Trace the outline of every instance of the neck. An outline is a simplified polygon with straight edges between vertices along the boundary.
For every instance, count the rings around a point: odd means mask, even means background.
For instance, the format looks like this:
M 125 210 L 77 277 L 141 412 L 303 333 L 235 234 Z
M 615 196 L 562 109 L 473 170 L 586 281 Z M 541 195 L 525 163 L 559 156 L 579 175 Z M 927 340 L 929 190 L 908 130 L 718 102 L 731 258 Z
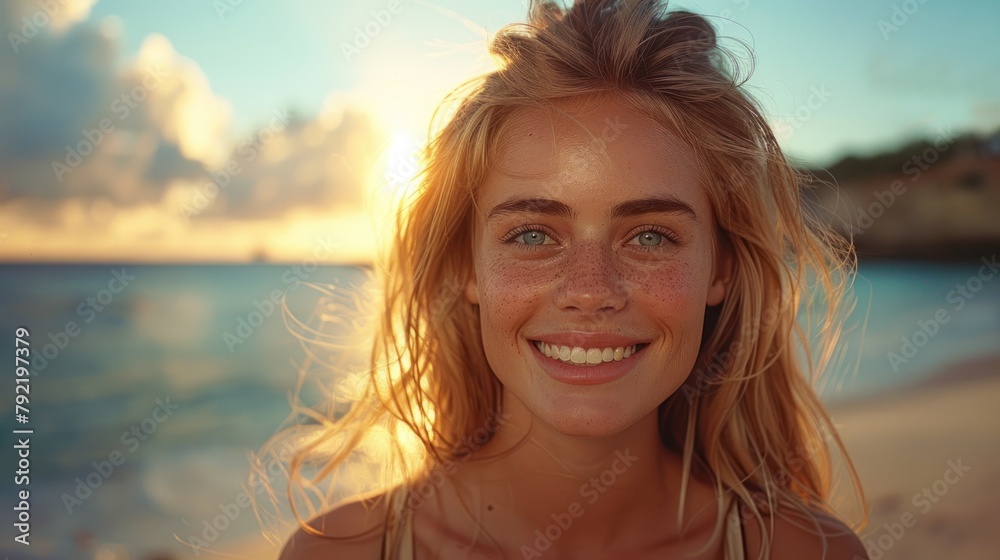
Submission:
M 606 437 L 568 436 L 539 421 L 517 399 L 505 398 L 504 422 L 489 443 L 477 452 L 462 476 L 473 488 L 482 490 L 483 520 L 522 541 L 522 546 L 535 547 L 539 535 L 558 536 L 559 550 L 606 550 L 614 543 L 639 543 L 676 532 L 682 472 L 680 459 L 664 447 L 659 436 L 656 410 L 622 432 Z

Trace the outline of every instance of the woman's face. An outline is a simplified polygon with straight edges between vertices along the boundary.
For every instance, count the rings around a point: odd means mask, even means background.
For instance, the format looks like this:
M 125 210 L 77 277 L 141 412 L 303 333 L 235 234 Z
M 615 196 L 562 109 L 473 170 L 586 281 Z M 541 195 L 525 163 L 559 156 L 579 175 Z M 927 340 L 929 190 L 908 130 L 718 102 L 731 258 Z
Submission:
M 566 113 L 526 108 L 515 115 L 497 161 L 477 195 L 478 205 L 473 245 L 474 273 L 466 288 L 466 298 L 479 305 L 484 349 L 492 370 L 504 386 L 504 400 L 516 399 L 539 420 L 567 435 L 609 435 L 618 433 L 652 412 L 682 384 L 694 366 L 700 344 L 706 307 L 722 302 L 728 281 L 728 257 L 714 258 L 714 220 L 692 150 L 644 114 L 607 99 L 587 109 L 578 104 L 560 106 Z

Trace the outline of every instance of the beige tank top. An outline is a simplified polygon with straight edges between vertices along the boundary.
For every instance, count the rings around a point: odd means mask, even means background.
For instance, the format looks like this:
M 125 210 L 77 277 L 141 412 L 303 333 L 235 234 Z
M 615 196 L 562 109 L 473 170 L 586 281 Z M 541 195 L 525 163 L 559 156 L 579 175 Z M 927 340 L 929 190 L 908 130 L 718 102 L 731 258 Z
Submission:
M 381 560 L 414 560 L 414 542 L 411 511 L 405 507 L 407 495 L 407 486 L 398 487 L 392 494 L 389 505 L 392 517 L 388 520 L 382 543 Z M 730 502 L 727 515 L 723 548 L 725 560 L 745 560 L 745 542 L 743 534 L 743 526 L 736 506 L 737 501 L 734 497 Z M 399 522 L 391 522 L 398 518 Z

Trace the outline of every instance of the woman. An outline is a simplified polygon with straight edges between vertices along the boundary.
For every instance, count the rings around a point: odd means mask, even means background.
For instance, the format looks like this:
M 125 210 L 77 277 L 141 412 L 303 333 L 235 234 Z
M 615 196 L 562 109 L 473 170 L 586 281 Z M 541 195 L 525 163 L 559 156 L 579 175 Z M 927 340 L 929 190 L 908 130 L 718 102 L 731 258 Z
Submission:
M 648 0 L 578 0 L 568 10 L 549 3 L 533 4 L 529 24 L 508 26 L 490 44 L 503 68 L 472 84 L 455 113 L 428 146 L 419 191 L 400 216 L 383 277 L 384 313 L 376 336 L 365 398 L 302 448 L 291 469 L 319 465 L 314 481 L 344 473 L 380 440 L 391 452 L 380 457 L 384 486 L 305 522 L 284 548 L 281 559 L 358 558 L 547 558 L 866 559 L 861 543 L 830 506 L 832 481 L 828 446 L 844 449 L 807 379 L 824 366 L 835 346 L 854 260 L 848 246 L 802 207 L 799 179 L 758 109 L 741 89 L 737 71 L 705 18 Z M 823 297 L 820 356 L 799 360 L 805 339 L 795 317 L 818 297 Z M 843 452 L 847 471 L 860 498 L 856 476 Z

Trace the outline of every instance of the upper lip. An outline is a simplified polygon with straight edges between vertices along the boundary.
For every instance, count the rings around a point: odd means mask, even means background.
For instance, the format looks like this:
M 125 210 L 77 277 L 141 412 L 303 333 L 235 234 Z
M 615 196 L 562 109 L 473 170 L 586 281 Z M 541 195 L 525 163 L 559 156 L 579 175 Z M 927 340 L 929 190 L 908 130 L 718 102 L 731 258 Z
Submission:
M 559 346 L 590 348 L 625 347 L 647 343 L 649 339 L 644 339 L 613 333 L 567 331 L 544 334 L 539 334 L 526 337 L 532 341 L 540 341 Z

